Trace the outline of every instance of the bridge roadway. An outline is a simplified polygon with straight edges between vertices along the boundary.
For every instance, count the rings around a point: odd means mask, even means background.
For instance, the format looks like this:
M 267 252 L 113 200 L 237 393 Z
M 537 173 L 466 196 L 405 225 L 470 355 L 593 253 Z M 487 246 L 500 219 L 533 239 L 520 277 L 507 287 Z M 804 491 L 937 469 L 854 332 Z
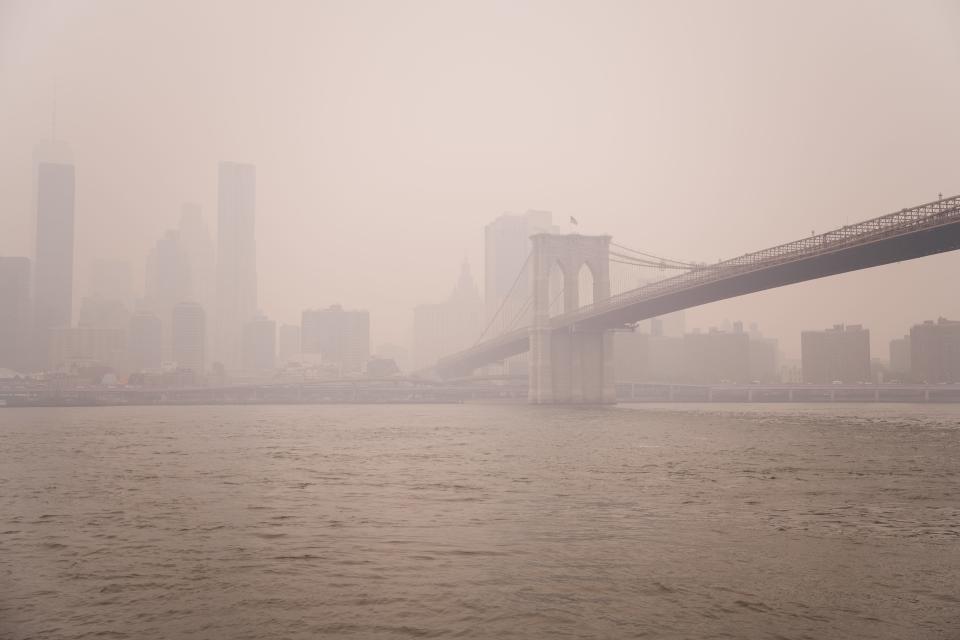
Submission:
M 652 283 L 551 318 L 550 327 L 554 332 L 571 329 L 600 330 L 616 328 L 650 318 L 716 301 L 824 277 L 960 249 L 960 196 L 954 196 L 830 231 L 709 265 L 702 265 L 676 276 Z M 529 350 L 529 327 L 523 327 L 482 342 L 468 349 L 441 359 L 435 367 L 441 377 L 463 376 L 480 367 Z

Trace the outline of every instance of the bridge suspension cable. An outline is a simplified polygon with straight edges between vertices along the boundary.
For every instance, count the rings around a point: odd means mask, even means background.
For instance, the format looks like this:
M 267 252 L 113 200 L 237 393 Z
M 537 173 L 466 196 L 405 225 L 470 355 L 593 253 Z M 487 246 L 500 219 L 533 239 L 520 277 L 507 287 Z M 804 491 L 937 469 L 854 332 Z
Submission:
M 505 322 L 503 313 L 508 303 L 517 289 L 518 285 L 522 280 L 527 271 L 531 258 L 533 252 L 529 252 L 524 262 L 518 272 L 510 288 L 501 301 L 496 311 L 491 317 L 484 329 L 473 345 L 479 344 L 485 338 L 492 327 L 499 321 L 502 326 Z
M 631 248 L 621 244 L 610 242 L 611 246 L 621 250 L 622 251 L 610 251 L 611 255 L 638 264 L 667 269 L 692 269 L 697 267 L 696 263 L 686 261 L 667 258 Z

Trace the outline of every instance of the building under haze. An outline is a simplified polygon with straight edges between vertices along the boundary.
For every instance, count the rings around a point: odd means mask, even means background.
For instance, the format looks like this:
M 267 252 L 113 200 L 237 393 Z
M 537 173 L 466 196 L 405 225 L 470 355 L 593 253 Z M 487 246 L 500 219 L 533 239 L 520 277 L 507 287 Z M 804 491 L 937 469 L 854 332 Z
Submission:
M 286 364 L 298 356 L 301 351 L 301 333 L 300 326 L 296 325 L 283 324 L 279 327 L 278 334 L 278 359 L 281 366 Z
M 872 381 L 870 351 L 870 333 L 860 325 L 838 325 L 822 331 L 804 331 L 801 335 L 802 378 L 804 382 L 818 384 L 829 384 L 835 381 L 846 383 L 867 382 Z
M 188 302 L 181 302 L 176 305 L 172 312 L 171 334 L 172 342 L 172 358 L 178 369 L 193 371 L 196 380 L 204 375 L 206 368 L 206 315 L 203 308 L 198 303 Z
M 216 307 L 216 254 L 213 241 L 199 205 L 188 202 L 182 206 L 178 229 L 180 247 L 186 256 L 189 267 L 191 290 L 191 296 L 183 299 L 198 302 L 209 316 Z M 213 322 L 207 321 L 207 355 L 209 359 L 213 338 Z
M 503 214 L 485 226 L 484 239 L 484 326 L 499 313 L 511 318 L 519 314 L 523 303 L 530 294 L 530 284 L 527 278 L 517 278 L 531 251 L 530 236 L 540 233 L 559 233 L 559 227 L 553 225 L 551 211 L 528 210 L 525 214 Z M 509 371 L 522 374 L 526 369 L 527 354 L 522 354 L 509 359 L 506 364 Z M 516 308 L 503 308 L 506 303 Z M 516 292 L 507 299 L 512 289 Z
M 74 373 L 90 368 L 100 367 L 119 372 L 123 370 L 126 359 L 126 332 L 122 329 L 87 326 L 77 326 L 73 327 L 57 327 L 51 331 L 51 369 Z
M 326 309 L 314 310 L 306 310 L 302 313 L 301 332 L 301 349 L 304 354 L 319 354 L 323 363 L 337 367 L 340 374 L 349 374 L 363 372 L 370 355 L 370 329 L 369 312 L 365 310 L 345 310 L 339 305 L 334 305 Z
M 462 350 L 474 344 L 482 332 L 483 303 L 480 297 L 478 288 L 470 272 L 468 263 L 464 262 L 457 283 L 449 297 L 443 303 L 419 305 L 414 310 L 413 328 L 414 368 L 420 369 L 432 366 L 443 356 Z
M 390 343 L 382 343 L 376 347 L 376 355 L 381 358 L 393 360 L 400 371 L 408 371 L 411 365 L 410 360 L 410 351 L 402 346 Z
M 488 320 L 493 317 L 516 282 L 520 300 L 525 300 L 530 286 L 528 281 L 515 282 L 531 250 L 530 236 L 540 233 L 557 233 L 560 229 L 552 224 L 552 212 L 531 210 L 522 215 L 504 214 L 485 226 L 484 245 L 484 294 L 485 316 Z
M 87 289 L 85 297 L 119 301 L 128 309 L 133 308 L 134 299 L 132 275 L 130 263 L 125 261 L 102 259 L 98 258 L 91 262 Z
M 121 300 L 112 298 L 105 298 L 97 296 L 83 298 L 81 302 L 76 325 L 100 328 L 118 329 L 126 331 L 128 327 L 130 316 L 128 309 Z
M 905 381 L 912 378 L 911 365 L 911 354 L 910 335 L 905 335 L 904 337 L 891 340 L 889 344 L 890 369 L 890 376 L 892 380 Z
M 724 331 L 713 329 L 704 333 L 697 332 L 686 334 L 683 339 L 684 380 L 695 383 L 745 383 L 750 381 L 750 336 L 743 331 L 741 323 L 735 323 L 733 331 Z
M 181 243 L 179 230 L 168 230 L 155 245 L 148 256 L 145 272 L 144 307 L 157 315 L 162 320 L 163 334 L 163 355 L 165 359 L 172 359 L 172 313 L 176 305 L 182 302 L 193 301 L 192 279 L 189 258 Z
M 960 382 L 960 321 L 952 321 L 942 317 L 935 321 L 927 321 L 912 327 L 909 335 L 911 373 L 915 381 L 929 383 L 953 383 Z
M 127 354 L 128 358 L 128 369 L 132 372 L 159 370 L 163 361 L 163 336 L 162 321 L 156 314 L 149 311 L 141 310 L 133 315 L 129 321 Z
M 218 213 L 216 343 L 215 357 L 229 370 L 235 370 L 240 366 L 242 330 L 244 324 L 255 317 L 257 310 L 257 286 L 255 224 L 256 174 L 254 165 L 222 161 L 219 165 L 218 186 Z
M 21 372 L 29 371 L 30 305 L 30 260 L 25 257 L 0 257 L 0 368 Z
M 242 367 L 245 372 L 252 374 L 262 375 L 272 372 L 276 365 L 276 322 L 262 315 L 258 316 L 244 324 L 242 331 Z
M 74 265 L 74 209 L 75 173 L 73 164 L 61 163 L 39 162 L 37 169 L 36 247 L 34 270 L 33 355 L 34 367 L 41 369 L 51 366 L 52 333 L 54 329 L 70 327 L 72 320 L 72 308 Z

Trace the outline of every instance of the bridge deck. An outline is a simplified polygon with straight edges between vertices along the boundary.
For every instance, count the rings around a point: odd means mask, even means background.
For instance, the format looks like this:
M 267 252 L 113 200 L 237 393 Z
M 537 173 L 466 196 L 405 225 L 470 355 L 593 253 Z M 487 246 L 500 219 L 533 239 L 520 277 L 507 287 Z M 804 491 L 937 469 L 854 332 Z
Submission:
M 551 325 L 555 331 L 574 327 L 589 330 L 609 329 L 683 309 L 781 286 L 881 265 L 927 256 L 960 248 L 960 196 L 954 196 L 830 231 L 709 265 L 701 265 L 689 271 L 611 297 L 552 318 Z M 471 348 L 441 359 L 436 370 L 443 375 L 462 373 L 525 351 L 529 348 L 528 328 L 523 327 L 482 342 Z

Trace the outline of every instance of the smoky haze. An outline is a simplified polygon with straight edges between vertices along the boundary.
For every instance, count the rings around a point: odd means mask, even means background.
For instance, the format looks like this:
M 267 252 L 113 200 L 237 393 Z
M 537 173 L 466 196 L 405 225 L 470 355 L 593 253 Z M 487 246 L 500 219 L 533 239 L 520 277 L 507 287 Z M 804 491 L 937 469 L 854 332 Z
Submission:
M 960 82 L 960 4 L 953 2 L 330 2 L 4 2 L 0 9 L 0 255 L 33 255 L 35 145 L 54 136 L 69 145 L 76 168 L 75 301 L 83 297 L 95 259 L 130 261 L 136 291 L 142 296 L 146 256 L 165 232 L 177 226 L 184 203 L 196 203 L 216 239 L 218 162 L 231 161 L 255 164 L 258 307 L 279 323 L 299 323 L 302 309 L 330 306 L 370 309 L 371 342 L 409 345 L 413 306 L 446 298 L 466 257 L 478 279 L 483 277 L 483 227 L 500 214 L 535 209 L 553 211 L 555 223 L 576 216 L 580 233 L 604 234 L 633 247 L 681 259 L 711 262 L 960 192 Z M 726 319 L 755 322 L 790 355 L 799 355 L 799 332 L 843 322 L 866 325 L 878 356 L 914 323 L 939 316 L 960 317 L 956 283 L 960 254 L 945 254 L 725 301 L 688 311 L 687 327 L 708 327 Z

